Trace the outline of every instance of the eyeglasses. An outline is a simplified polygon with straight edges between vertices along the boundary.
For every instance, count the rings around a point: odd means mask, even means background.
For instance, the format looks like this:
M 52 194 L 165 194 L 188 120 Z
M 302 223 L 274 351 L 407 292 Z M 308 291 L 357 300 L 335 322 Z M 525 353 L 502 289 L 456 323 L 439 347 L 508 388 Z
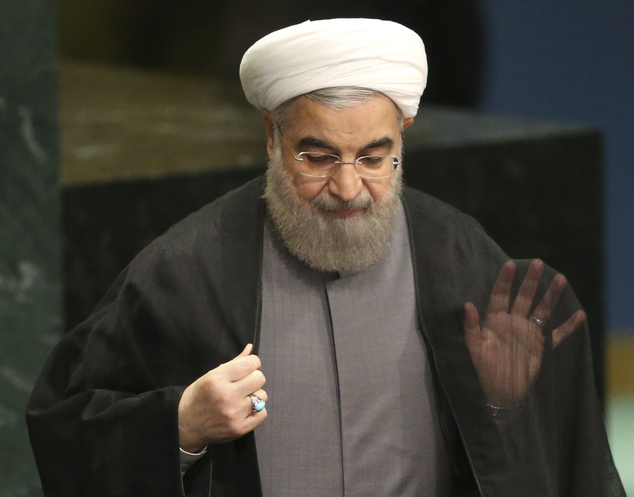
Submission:
M 292 154 L 295 160 L 302 163 L 298 172 L 306 176 L 318 178 L 328 178 L 334 175 L 343 164 L 353 164 L 357 173 L 361 178 L 374 179 L 380 179 L 392 176 L 401 162 L 399 158 L 393 155 L 381 155 L 363 156 L 358 158 L 353 162 L 343 162 L 339 156 L 332 154 L 316 152 L 301 152 L 296 156 Z

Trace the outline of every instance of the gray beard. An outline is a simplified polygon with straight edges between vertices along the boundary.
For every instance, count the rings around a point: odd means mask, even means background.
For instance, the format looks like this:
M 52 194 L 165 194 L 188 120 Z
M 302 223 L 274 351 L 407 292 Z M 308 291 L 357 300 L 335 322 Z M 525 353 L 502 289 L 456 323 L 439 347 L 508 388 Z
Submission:
M 357 273 L 371 266 L 380 260 L 386 253 L 391 241 L 395 215 L 399 205 L 402 186 L 402 171 L 400 167 L 395 173 L 391 187 L 381 201 L 375 201 L 367 190 L 363 190 L 356 198 L 347 203 L 335 196 L 321 193 L 307 204 L 296 193 L 282 165 L 278 154 L 274 154 L 267 171 L 267 182 L 264 197 L 276 231 L 289 251 L 297 258 L 318 271 L 350 273 Z M 363 214 L 345 218 L 337 218 L 323 212 L 324 210 L 341 209 L 362 209 L 366 209 Z

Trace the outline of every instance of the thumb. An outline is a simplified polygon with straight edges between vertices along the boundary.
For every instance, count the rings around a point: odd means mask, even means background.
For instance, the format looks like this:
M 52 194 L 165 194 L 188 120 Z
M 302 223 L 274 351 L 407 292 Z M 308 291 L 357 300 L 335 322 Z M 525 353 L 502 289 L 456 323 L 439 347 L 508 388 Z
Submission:
M 229 361 L 219 366 L 217 369 L 221 371 L 224 377 L 230 381 L 238 381 L 261 367 L 261 363 L 258 357 L 254 355 L 250 355 L 253 347 L 253 344 L 248 344 L 240 354 Z
M 243 350 L 237 357 L 245 357 L 250 355 L 253 348 L 253 344 L 249 343 L 250 344 L 247 344 Z

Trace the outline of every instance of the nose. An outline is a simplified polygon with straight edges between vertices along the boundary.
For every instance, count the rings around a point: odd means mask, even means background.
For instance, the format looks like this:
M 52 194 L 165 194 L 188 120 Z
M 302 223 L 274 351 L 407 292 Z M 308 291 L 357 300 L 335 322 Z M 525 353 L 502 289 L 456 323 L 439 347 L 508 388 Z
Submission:
M 356 169 L 353 163 L 343 163 L 329 181 L 329 191 L 344 201 L 351 201 L 363 190 L 363 182 L 360 176 L 357 174 Z

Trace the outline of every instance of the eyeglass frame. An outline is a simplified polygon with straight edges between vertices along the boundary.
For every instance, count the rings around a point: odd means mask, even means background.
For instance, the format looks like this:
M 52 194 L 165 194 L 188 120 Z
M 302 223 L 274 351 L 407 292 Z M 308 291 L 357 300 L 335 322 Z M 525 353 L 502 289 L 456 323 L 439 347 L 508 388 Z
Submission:
M 392 154 L 360 156 L 353 162 L 342 161 L 340 155 L 322 152 L 313 152 L 305 151 L 299 152 L 297 157 L 294 155 L 293 150 L 287 143 L 279 123 L 275 121 L 275 125 L 279 134 L 280 139 L 282 145 L 286 145 L 291 153 L 291 155 L 297 162 L 305 162 L 300 157 L 305 154 L 310 154 L 327 155 L 336 157 L 340 160 L 334 162 L 336 166 L 337 166 L 331 174 L 323 176 L 312 175 L 301 171 L 297 171 L 303 175 L 312 178 L 319 178 L 324 179 L 333 177 L 339 170 L 343 164 L 350 164 L 354 166 L 355 170 L 359 176 L 364 179 L 385 179 L 394 175 L 398 168 L 398 167 L 402 165 L 402 159 Z M 359 174 L 357 167 L 359 165 L 359 161 L 364 158 L 371 158 L 373 157 L 382 157 L 380 158 L 392 157 L 394 169 L 391 173 L 385 176 L 366 176 Z M 403 136 L 402 131 L 400 136 L 402 141 Z
M 359 177 L 366 179 L 383 179 L 391 177 L 397 171 L 398 167 L 402 164 L 402 160 L 396 156 L 391 154 L 384 154 L 363 156 L 359 157 L 354 161 L 342 161 L 339 155 L 328 153 L 303 151 L 296 156 L 291 151 L 291 155 L 297 162 L 305 162 L 300 156 L 304 155 L 331 156 L 340 159 L 335 161 L 335 168 L 332 173 L 325 175 L 317 175 L 306 173 L 302 171 L 297 171 L 302 175 L 313 178 L 330 178 L 336 174 L 342 165 L 347 164 L 353 165 Z M 382 176 L 369 176 L 359 173 L 357 166 L 361 165 L 360 161 L 365 158 L 379 158 L 384 159 L 391 156 L 394 169 L 388 175 Z

